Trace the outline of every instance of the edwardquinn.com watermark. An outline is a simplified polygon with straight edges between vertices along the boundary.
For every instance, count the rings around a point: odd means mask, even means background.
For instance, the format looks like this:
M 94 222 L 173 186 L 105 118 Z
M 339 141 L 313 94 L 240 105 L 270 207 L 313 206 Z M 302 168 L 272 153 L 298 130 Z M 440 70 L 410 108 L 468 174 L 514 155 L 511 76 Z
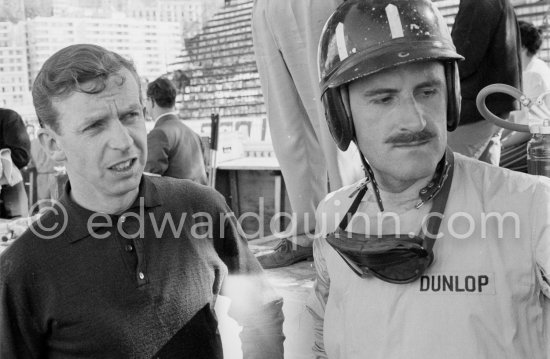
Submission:
M 89 235 L 94 238 L 101 239 L 107 238 L 112 234 L 106 227 L 115 228 L 120 235 L 129 239 L 145 237 L 145 228 L 152 228 L 154 238 L 181 237 L 187 221 L 191 224 L 190 233 L 193 237 L 200 239 L 212 238 L 216 224 L 220 227 L 216 231 L 223 239 L 226 222 L 234 218 L 238 223 L 237 229 L 243 237 L 249 240 L 261 237 L 267 232 L 277 237 L 286 238 L 299 234 L 314 238 L 320 233 L 329 233 L 336 228 L 328 228 L 328 223 L 340 223 L 344 214 L 338 212 L 331 214 L 322 213 L 318 218 L 321 223 L 315 223 L 315 218 L 306 214 L 299 222 L 296 213 L 281 212 L 275 213 L 268 219 L 265 213 L 264 198 L 259 198 L 259 212 L 244 212 L 237 218 L 233 212 L 221 212 L 215 216 L 207 212 L 198 212 L 192 213 L 182 212 L 177 215 L 167 212 L 159 216 L 145 210 L 144 199 L 140 198 L 138 211 L 129 211 L 118 215 L 115 224 L 111 215 L 96 212 L 89 217 L 86 224 Z M 445 233 L 452 239 L 468 239 L 474 236 L 484 239 L 489 237 L 500 239 L 505 238 L 520 239 L 521 223 L 518 213 L 510 212 L 481 212 L 475 215 L 467 212 L 456 212 L 447 214 L 431 213 L 427 214 L 419 225 L 419 232 L 439 238 L 443 238 Z M 68 224 L 68 211 L 59 201 L 44 200 L 36 203 L 31 210 L 40 208 L 39 214 L 33 224 L 29 223 L 29 229 L 39 238 L 52 239 L 64 232 Z M 359 233 L 368 233 L 372 235 L 380 235 L 389 233 L 407 236 L 412 236 L 418 233 L 401 233 L 401 217 L 396 213 L 386 210 L 374 217 L 358 213 L 354 215 L 352 221 L 360 221 L 361 225 L 353 228 Z M 434 216 L 442 218 L 439 234 L 429 233 L 427 226 L 428 220 Z M 47 226 L 40 220 L 47 211 L 52 211 L 58 220 Z M 256 231 L 245 233 L 243 229 L 243 222 L 252 220 L 257 222 Z M 132 227 L 132 232 L 128 233 L 123 222 L 134 217 L 138 225 Z M 281 231 L 281 220 L 288 223 L 285 230 Z M 266 222 L 269 228 L 266 232 Z

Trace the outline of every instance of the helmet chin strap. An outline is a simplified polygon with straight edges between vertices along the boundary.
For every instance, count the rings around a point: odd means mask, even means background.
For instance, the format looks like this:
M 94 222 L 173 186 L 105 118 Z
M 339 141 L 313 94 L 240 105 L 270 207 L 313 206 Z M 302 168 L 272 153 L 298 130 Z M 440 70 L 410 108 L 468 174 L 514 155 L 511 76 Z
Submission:
M 372 169 L 366 160 L 362 152 L 359 148 L 358 142 L 354 138 L 354 141 L 359 151 L 360 156 L 365 173 L 366 178 L 365 187 L 370 181 L 374 191 L 378 206 L 382 213 L 384 209 L 378 186 Z
M 425 203 L 434 198 L 440 191 L 444 183 L 448 176 L 449 170 L 453 162 L 453 152 L 447 147 L 443 156 L 437 165 L 433 176 L 428 185 L 422 188 L 419 192 L 420 201 L 414 207 L 418 209 Z M 365 172 L 366 180 L 360 185 L 358 189 L 364 186 L 371 182 L 380 211 L 383 212 L 384 208 L 380 194 L 379 188 L 372 169 L 359 147 L 358 141 L 354 138 L 353 140 L 358 148 L 363 167 Z M 356 193 L 355 190 L 352 195 Z

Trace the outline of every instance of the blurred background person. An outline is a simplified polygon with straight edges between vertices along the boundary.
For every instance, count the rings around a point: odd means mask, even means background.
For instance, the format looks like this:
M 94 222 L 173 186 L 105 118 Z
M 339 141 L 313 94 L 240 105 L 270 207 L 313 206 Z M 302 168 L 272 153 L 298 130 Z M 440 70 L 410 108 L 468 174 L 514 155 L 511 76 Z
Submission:
M 536 27 L 531 23 L 524 21 L 518 21 L 520 30 L 522 47 L 521 48 L 521 53 L 523 76 L 523 92 L 530 98 L 535 98 L 545 92 L 550 91 L 550 69 L 546 63 L 538 57 L 538 53 L 542 44 L 543 38 L 543 29 Z M 545 105 L 550 108 L 550 97 L 545 97 Z
M 345 152 L 339 151 L 332 140 L 326 121 L 318 87 L 317 47 L 322 29 L 326 21 L 342 0 L 319 0 L 313 1 L 291 0 L 255 0 L 252 18 L 252 32 L 257 65 L 266 106 L 269 125 L 274 151 L 280 166 L 287 190 L 292 211 L 296 222 L 283 232 L 289 237 L 281 239 L 273 252 L 258 256 L 258 260 L 266 268 L 286 266 L 312 256 L 312 236 L 306 235 L 315 229 L 315 210 L 319 202 L 327 193 L 362 178 L 356 147 Z
M 543 30 L 526 21 L 518 21 L 521 37 L 521 52 L 523 84 L 523 92 L 529 99 L 535 99 L 540 95 L 550 90 L 550 69 L 546 63 L 537 56 L 543 41 Z M 527 173 L 527 143 L 531 137 L 531 133 L 515 132 L 505 130 L 503 137 L 500 164 L 503 167 L 522 172 Z M 512 113 L 512 120 L 517 123 L 528 124 L 529 119 L 526 112 L 516 111 Z M 544 103 L 548 110 L 550 110 L 550 96 L 546 96 Z
M 11 161 L 19 171 L 28 164 L 30 160 L 30 141 L 25 124 L 18 113 L 10 109 L 0 108 L 0 149 L 9 149 L 11 152 Z M 2 185 L 0 193 L 0 218 L 7 218 L 28 217 L 28 199 L 24 185 L 22 180 L 12 185 L 8 184 L 13 181 L 9 178 L 5 178 L 5 176 L 11 177 L 7 172 L 9 165 L 4 164 L 4 159 L 2 159 L 2 173 L 0 176 L 2 180 Z
M 451 34 L 458 53 L 466 58 L 458 63 L 462 97 L 460 123 L 458 129 L 448 135 L 448 145 L 456 152 L 493 164 L 498 165 L 500 157 L 500 128 L 485 120 L 478 111 L 475 102 L 479 91 L 490 84 L 503 83 L 521 89 L 520 35 L 514 10 L 509 0 L 461 0 Z M 510 112 L 519 108 L 513 97 L 503 94 L 496 94 L 487 97 L 487 106 L 493 113 L 502 118 L 508 118 Z
M 147 140 L 148 154 L 145 168 L 146 172 L 182 179 L 190 179 L 202 184 L 207 184 L 205 164 L 199 135 L 185 125 L 179 117 L 175 108 L 177 91 L 169 79 L 161 77 L 148 84 L 146 105 L 147 111 L 156 123 L 153 129 L 148 135 Z

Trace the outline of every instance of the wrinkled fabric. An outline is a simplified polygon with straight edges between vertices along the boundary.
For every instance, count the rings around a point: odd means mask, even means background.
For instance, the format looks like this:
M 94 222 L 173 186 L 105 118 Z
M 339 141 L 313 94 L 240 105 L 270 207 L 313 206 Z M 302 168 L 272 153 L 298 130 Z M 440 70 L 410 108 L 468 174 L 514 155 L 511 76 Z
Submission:
M 5 185 L 13 186 L 18 183 L 22 181 L 22 176 L 18 168 L 15 166 L 11 157 L 11 153 L 10 149 L 0 149 L 0 186 Z
M 317 52 L 320 35 L 326 21 L 342 0 L 256 0 L 253 8 L 252 27 L 255 55 L 267 112 L 267 117 L 275 154 L 280 165 L 292 209 L 296 216 L 295 228 L 298 234 L 314 231 L 315 208 L 327 193 L 327 175 L 330 188 L 334 190 L 354 182 L 362 176 L 357 147 L 344 152 L 338 150 L 329 132 L 320 98 L 319 77 L 317 66 Z M 296 236 L 294 240 L 296 244 L 310 247 L 311 243 L 309 236 Z
M 70 182 L 60 201 L 37 221 L 0 256 L 0 355 L 1 359 L 18 358 L 116 358 L 149 359 L 156 353 L 195 353 L 194 358 L 215 358 L 222 348 L 208 348 L 206 343 L 221 346 L 213 309 L 219 293 L 233 299 L 228 314 L 244 327 L 241 339 L 245 359 L 258 359 L 256 347 L 263 348 L 263 359 L 283 359 L 282 300 L 268 283 L 261 267 L 240 235 L 238 224 L 221 195 L 210 188 L 185 180 L 143 176 L 138 197 L 132 206 L 119 216 L 93 212 L 80 206 L 70 198 Z M 58 228 L 57 234 L 47 230 Z M 197 334 L 201 342 L 193 341 Z
M 175 114 L 167 113 L 157 120 L 155 126 L 147 136 L 148 153 L 145 171 L 163 176 L 185 179 L 189 179 L 201 184 L 207 184 L 205 164 L 199 135 L 189 128 Z
M 319 236 L 314 243 L 314 253 L 317 275 L 313 294 L 308 301 L 308 307 L 313 316 L 316 334 L 314 349 L 316 358 L 345 359 L 402 359 L 523 358 L 544 359 L 548 356 L 550 283 L 550 179 L 512 172 L 456 155 L 455 172 L 445 214 L 440 229 L 442 236 L 435 241 L 435 261 L 418 281 L 402 285 L 390 284 L 374 278 L 359 278 L 322 237 L 337 226 L 333 213 L 345 213 L 352 199 L 348 197 L 355 187 L 345 188 L 328 196 L 320 205 L 317 212 L 318 221 L 324 218 L 325 226 L 318 226 Z M 368 229 L 363 220 L 350 223 L 354 232 L 375 233 L 380 229 L 385 233 L 417 233 L 420 222 L 429 209 L 413 209 L 415 200 L 387 201 L 388 193 L 382 193 L 387 216 L 394 212 L 397 216 L 386 224 L 376 225 L 377 206 L 373 194 L 361 204 L 358 211 L 376 223 Z M 401 224 L 399 232 L 392 221 Z

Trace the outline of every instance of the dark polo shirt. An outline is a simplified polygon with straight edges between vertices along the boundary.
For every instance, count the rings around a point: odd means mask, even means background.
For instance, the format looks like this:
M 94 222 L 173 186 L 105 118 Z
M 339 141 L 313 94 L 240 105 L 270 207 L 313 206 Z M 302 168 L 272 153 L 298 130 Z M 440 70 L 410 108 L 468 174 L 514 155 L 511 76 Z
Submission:
M 236 220 L 231 216 L 222 196 L 208 187 L 184 180 L 143 176 L 137 201 L 122 215 L 106 215 L 92 212 L 76 204 L 69 197 L 70 183 L 55 210 L 45 214 L 0 257 L 0 358 L 222 358 L 222 349 L 213 308 L 217 294 L 230 277 L 244 278 L 244 285 L 238 290 L 225 290 L 231 296 L 236 292 L 230 312 L 243 326 L 243 350 L 248 358 L 282 358 L 282 303 L 263 278 L 261 267 L 238 234 Z M 57 228 L 59 233 L 55 235 L 48 229 Z

